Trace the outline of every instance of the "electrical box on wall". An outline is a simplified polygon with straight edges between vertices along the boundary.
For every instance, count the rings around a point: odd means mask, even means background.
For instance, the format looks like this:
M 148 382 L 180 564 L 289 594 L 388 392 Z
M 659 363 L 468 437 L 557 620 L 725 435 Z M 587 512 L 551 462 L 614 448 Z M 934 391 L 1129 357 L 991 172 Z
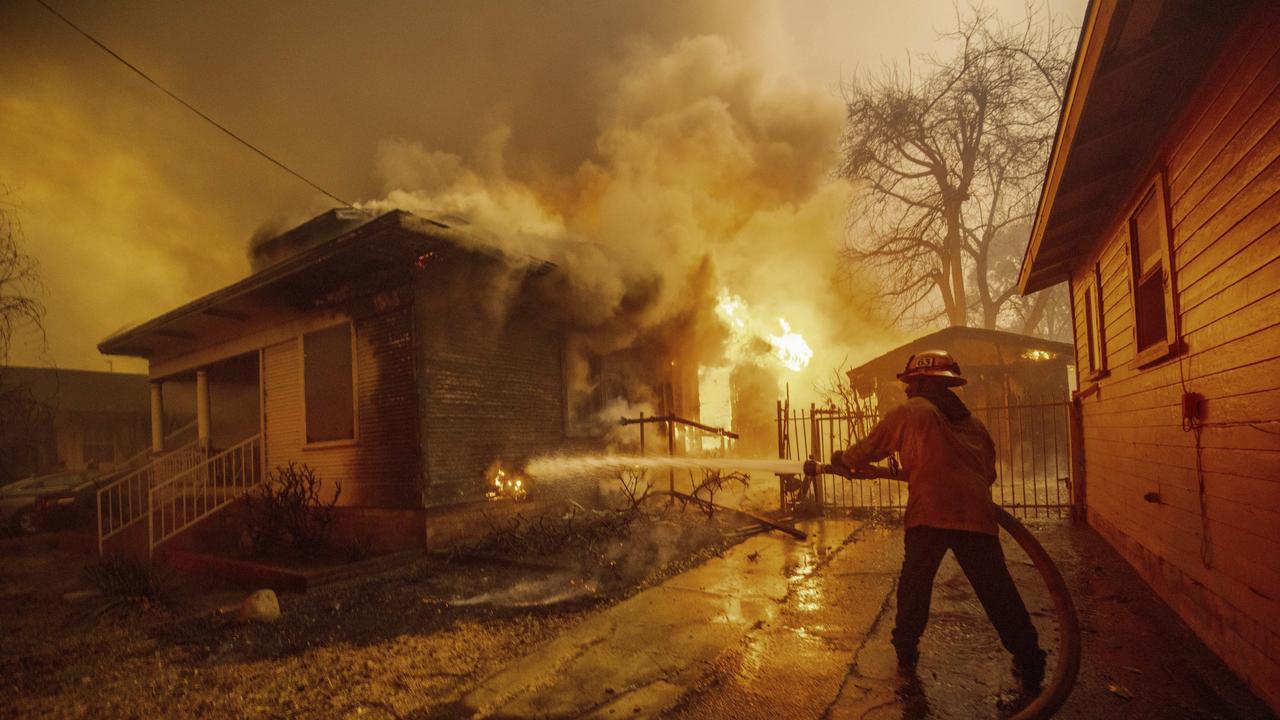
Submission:
M 1197 422 L 1204 419 L 1205 401 L 1204 396 L 1198 393 L 1190 392 L 1185 392 L 1182 397 L 1182 419 L 1186 422 Z

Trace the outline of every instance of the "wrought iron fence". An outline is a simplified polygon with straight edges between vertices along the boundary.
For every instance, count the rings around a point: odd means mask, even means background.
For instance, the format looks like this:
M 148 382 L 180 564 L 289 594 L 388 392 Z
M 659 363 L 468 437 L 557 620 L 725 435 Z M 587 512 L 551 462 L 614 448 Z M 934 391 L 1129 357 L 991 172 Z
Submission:
M 988 427 L 997 451 L 997 479 L 992 488 L 992 498 L 999 504 L 1021 518 L 1050 518 L 1067 516 L 1072 505 L 1071 468 L 1071 405 L 1066 400 L 1059 402 L 1018 404 L 970 409 Z M 833 449 L 843 448 L 865 437 L 880 417 L 874 408 L 791 408 L 779 402 L 776 415 L 779 457 L 789 459 L 828 458 Z M 818 489 L 822 505 L 826 508 L 904 510 L 908 495 L 907 483 L 896 480 L 853 480 L 825 474 Z

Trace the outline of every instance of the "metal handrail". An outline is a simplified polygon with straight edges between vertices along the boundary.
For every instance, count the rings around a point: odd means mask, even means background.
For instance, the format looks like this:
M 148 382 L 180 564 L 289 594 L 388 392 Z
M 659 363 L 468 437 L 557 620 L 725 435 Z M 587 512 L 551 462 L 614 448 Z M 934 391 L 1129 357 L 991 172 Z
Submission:
M 115 468 L 115 472 L 129 472 L 137 469 L 151 462 L 152 449 L 147 447 L 128 458 Z M 165 436 L 164 441 L 165 446 L 169 446 L 172 440 L 185 433 L 195 429 L 197 421 L 193 420 Z
M 624 417 L 619 420 L 619 425 L 642 424 L 660 422 L 666 422 L 691 427 L 709 433 L 732 439 L 739 439 L 739 435 L 724 428 L 711 426 L 673 415 L 653 416 L 646 417 L 642 412 L 639 418 L 628 418 Z
M 148 515 L 147 495 L 150 488 L 167 477 L 181 472 L 195 465 L 202 457 L 196 440 L 157 457 L 146 464 L 97 489 L 96 496 L 98 551 L 100 555 L 104 552 L 105 542 L 139 522 Z
M 157 546 L 238 499 L 263 480 L 261 461 L 261 435 L 254 435 L 195 466 L 152 486 L 148 493 L 148 552 L 152 554 Z

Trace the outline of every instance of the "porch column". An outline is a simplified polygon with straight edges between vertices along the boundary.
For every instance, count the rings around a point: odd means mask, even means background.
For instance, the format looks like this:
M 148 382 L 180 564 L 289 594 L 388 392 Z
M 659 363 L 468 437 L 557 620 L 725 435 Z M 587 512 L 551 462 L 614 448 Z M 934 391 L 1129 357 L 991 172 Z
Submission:
M 162 388 L 162 382 L 154 381 L 150 383 L 151 442 L 152 452 L 158 454 L 164 452 L 164 412 Z
M 201 451 L 208 451 L 210 447 L 210 400 L 207 374 L 205 370 L 196 370 L 196 403 L 197 425 L 197 438 Z

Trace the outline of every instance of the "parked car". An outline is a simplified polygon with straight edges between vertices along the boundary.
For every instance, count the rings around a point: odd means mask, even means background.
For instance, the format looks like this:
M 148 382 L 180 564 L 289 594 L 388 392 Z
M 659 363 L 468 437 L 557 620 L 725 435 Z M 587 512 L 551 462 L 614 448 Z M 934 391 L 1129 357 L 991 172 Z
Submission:
M 92 502 L 92 496 L 102 478 L 97 471 L 63 471 L 28 478 L 0 487 L 0 528 L 7 527 L 18 533 L 28 534 L 40 531 L 52 517 L 73 514 L 77 509 Z

